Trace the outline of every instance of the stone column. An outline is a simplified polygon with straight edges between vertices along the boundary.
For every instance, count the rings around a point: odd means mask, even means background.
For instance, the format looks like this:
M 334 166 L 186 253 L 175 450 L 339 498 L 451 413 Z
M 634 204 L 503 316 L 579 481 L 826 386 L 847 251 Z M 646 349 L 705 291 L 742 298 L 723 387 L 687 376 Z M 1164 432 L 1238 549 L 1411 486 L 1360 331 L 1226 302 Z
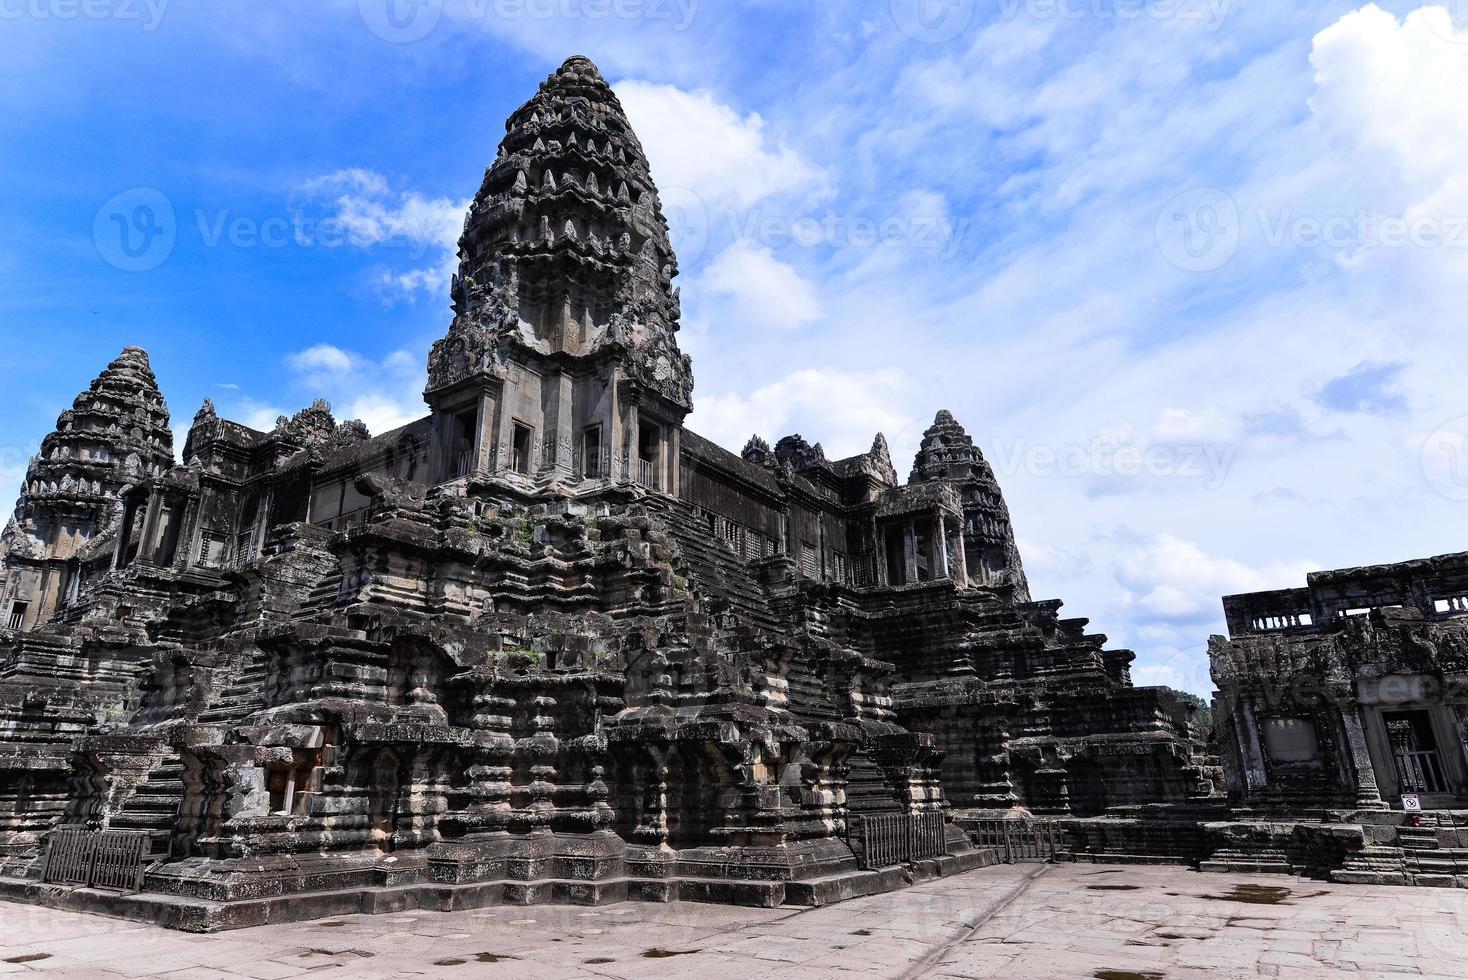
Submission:
M 499 421 L 497 409 L 500 401 L 495 391 L 483 390 L 477 397 L 476 431 L 473 436 L 471 471 L 477 474 L 485 475 L 497 472 L 496 435 Z
M 1458 703 L 1449 703 L 1444 706 L 1450 711 L 1453 722 L 1453 729 L 1458 741 L 1460 755 L 1464 764 L 1465 773 L 1468 773 L 1468 704 Z M 1450 682 L 1447 686 L 1451 689 L 1454 685 Z
M 545 415 L 544 434 L 547 441 L 543 464 L 558 476 L 564 478 L 572 476 L 580 469 L 576 460 L 579 438 L 574 426 L 572 380 L 564 371 L 560 371 L 545 380 L 550 390 L 549 408 Z
M 1364 809 L 1390 809 L 1389 804 L 1382 800 L 1377 783 L 1359 707 L 1346 702 L 1341 709 L 1348 747 L 1356 777 L 1357 807 Z
M 149 497 L 146 514 L 139 537 L 140 541 L 138 555 L 139 559 L 151 563 L 161 539 L 157 538 L 159 530 L 158 519 L 162 504 L 162 491 L 155 489 Z
M 952 577 L 951 565 L 948 550 L 948 542 L 946 522 L 940 512 L 934 522 L 936 534 L 935 549 L 938 565 L 936 578 L 948 578 Z
M 136 511 L 136 505 L 127 501 L 123 508 L 117 536 L 113 562 L 113 568 L 121 568 L 132 536 L 132 527 Z
M 955 529 L 950 538 L 954 552 L 950 567 L 950 573 L 961 588 L 969 585 L 964 537 L 961 525 Z
M 917 568 L 915 521 L 909 521 L 904 527 L 904 558 L 906 573 L 906 582 L 910 584 L 918 581 Z

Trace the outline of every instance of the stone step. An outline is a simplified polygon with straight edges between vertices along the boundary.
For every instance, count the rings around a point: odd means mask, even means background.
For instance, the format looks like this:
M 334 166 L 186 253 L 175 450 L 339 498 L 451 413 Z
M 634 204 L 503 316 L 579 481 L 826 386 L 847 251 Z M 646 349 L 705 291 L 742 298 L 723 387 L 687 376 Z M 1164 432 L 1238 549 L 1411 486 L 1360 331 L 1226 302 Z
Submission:
M 1276 849 L 1249 850 L 1227 848 L 1218 850 L 1207 860 L 1200 863 L 1200 871 L 1212 873 L 1242 873 L 1291 874 L 1293 869 L 1284 851 Z

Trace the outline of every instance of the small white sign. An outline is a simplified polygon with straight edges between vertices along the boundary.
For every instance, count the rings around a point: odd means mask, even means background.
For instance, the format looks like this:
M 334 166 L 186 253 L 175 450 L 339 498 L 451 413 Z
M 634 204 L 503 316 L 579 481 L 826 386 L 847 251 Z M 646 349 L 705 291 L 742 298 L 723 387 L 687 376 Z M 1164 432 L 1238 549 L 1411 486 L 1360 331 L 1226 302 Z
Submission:
M 1418 813 L 1422 812 L 1422 807 L 1420 801 L 1419 796 L 1415 794 L 1404 794 L 1401 798 L 1403 811 L 1410 813 Z

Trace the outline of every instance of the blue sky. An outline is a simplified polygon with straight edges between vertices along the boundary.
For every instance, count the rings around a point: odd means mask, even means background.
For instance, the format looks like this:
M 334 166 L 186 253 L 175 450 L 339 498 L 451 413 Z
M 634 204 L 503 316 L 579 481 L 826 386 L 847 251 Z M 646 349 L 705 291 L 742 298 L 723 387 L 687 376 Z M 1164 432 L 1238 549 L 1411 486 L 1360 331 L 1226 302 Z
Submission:
M 503 121 L 568 54 L 589 54 L 617 89 L 647 149 L 677 236 L 688 348 L 698 377 L 692 426 L 736 450 L 752 431 L 772 439 L 797 430 L 838 456 L 861 451 L 883 430 L 903 471 L 935 411 L 949 407 L 988 453 L 1006 489 L 1033 586 L 1139 653 L 1137 678 L 1207 692 L 1206 636 L 1221 631 L 1220 594 L 1301 584 L 1306 571 L 1459 550 L 1468 478 L 1463 315 L 1468 266 L 1468 112 L 1468 6 L 1311 0 L 747 0 L 280 0 L 231 5 L 165 0 L 0 0 L 0 358 L 7 382 L 0 424 L 0 497 L 13 498 L 27 459 L 63 407 L 124 344 L 147 347 L 179 427 L 208 395 L 226 415 L 260 426 L 323 395 L 379 431 L 419 414 L 426 349 L 448 327 L 446 276 L 463 210 L 503 132 Z

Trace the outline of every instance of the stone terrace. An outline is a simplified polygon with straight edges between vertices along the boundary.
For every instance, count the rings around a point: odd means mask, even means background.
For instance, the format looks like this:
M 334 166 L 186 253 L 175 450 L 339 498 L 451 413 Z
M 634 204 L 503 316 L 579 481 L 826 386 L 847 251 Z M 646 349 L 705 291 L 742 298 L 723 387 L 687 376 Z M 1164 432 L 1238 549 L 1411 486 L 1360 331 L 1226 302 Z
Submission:
M 188 935 L 106 918 L 0 903 L 0 974 L 48 973 L 70 977 L 283 978 L 300 976 L 588 978 L 713 977 L 1023 977 L 1132 978 L 1364 976 L 1468 976 L 1468 894 L 1457 890 L 1340 886 L 1275 876 L 1206 875 L 1177 868 L 1020 865 L 984 870 L 902 891 L 815 910 L 759 910 L 697 904 L 625 905 L 601 909 L 546 907 L 348 917 L 306 924 L 270 926 L 211 936 Z

